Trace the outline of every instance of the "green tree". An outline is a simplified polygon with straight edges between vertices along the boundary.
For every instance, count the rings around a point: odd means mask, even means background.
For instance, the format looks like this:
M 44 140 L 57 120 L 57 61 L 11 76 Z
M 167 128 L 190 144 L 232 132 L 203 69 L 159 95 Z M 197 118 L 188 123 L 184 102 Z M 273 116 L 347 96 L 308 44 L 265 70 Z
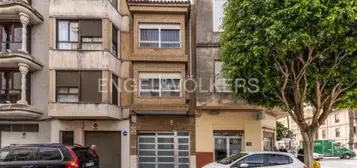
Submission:
M 290 138 L 292 134 L 292 132 L 286 127 L 281 123 L 277 121 L 276 124 L 276 139 L 279 141 L 283 139 L 284 138 Z
M 286 111 L 299 126 L 304 141 L 305 163 L 308 167 L 312 167 L 312 157 L 315 134 L 319 127 L 326 119 L 334 107 L 338 108 L 340 103 L 344 103 L 347 92 L 355 95 L 350 91 L 356 89 L 357 76 L 357 0 L 228 0 L 225 6 L 223 22 L 224 31 L 221 38 L 223 69 L 225 77 L 232 80 L 231 84 L 234 94 L 250 104 L 259 105 L 269 108 L 279 107 Z M 306 121 L 304 110 L 306 103 L 314 107 L 311 123 Z M 258 85 L 259 90 L 250 89 L 245 83 Z

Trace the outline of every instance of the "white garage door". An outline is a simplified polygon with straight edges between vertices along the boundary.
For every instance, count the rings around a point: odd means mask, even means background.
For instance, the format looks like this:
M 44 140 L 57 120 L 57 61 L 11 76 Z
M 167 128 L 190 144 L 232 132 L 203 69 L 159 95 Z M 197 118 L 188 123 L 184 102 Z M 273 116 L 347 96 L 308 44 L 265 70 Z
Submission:
M 187 132 L 159 132 L 157 133 L 139 133 L 138 137 L 139 143 L 139 168 L 189 168 L 190 144 L 189 133 Z
M 2 148 L 11 144 L 21 144 L 40 143 L 44 143 L 41 140 L 39 133 L 39 125 L 37 124 L 9 124 L 1 123 L 0 126 L 0 144 Z M 41 138 L 44 139 L 44 137 Z
M 9 146 L 11 144 L 29 144 L 40 143 L 39 138 L 40 140 L 39 134 L 37 133 L 29 132 L 24 136 L 23 137 L 23 133 L 19 132 L 1 132 L 1 147 Z

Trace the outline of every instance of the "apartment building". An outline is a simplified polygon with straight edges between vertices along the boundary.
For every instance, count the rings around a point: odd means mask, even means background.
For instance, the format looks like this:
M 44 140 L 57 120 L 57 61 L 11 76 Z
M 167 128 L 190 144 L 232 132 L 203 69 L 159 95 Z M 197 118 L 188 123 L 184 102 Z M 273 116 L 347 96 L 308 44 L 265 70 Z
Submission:
M 48 32 L 46 18 L 49 10 L 36 1 L 18 0 L 0 0 L 0 134 L 0 146 L 3 147 L 13 143 L 42 142 L 50 142 L 50 123 L 47 121 L 48 115 L 47 111 L 48 107 L 48 88 L 49 84 L 48 77 Z
M 197 167 L 201 167 L 210 162 L 224 158 L 240 151 L 253 151 L 272 150 L 274 144 L 275 134 L 275 118 L 277 113 L 273 111 L 266 111 L 266 109 L 259 107 L 251 106 L 240 100 L 229 95 L 231 91 L 225 82 L 229 79 L 224 79 L 221 74 L 222 63 L 220 60 L 220 45 L 219 41 L 220 33 L 223 29 L 220 25 L 222 24 L 223 6 L 226 0 L 198 0 L 196 4 L 196 78 L 200 89 L 197 92 L 196 133 L 196 151 Z
M 130 143 L 131 166 L 143 168 L 178 167 L 182 168 L 195 167 L 195 126 L 194 111 L 190 104 L 192 103 L 190 98 L 193 94 L 186 91 L 186 82 L 192 69 L 190 69 L 191 55 L 190 29 L 191 23 L 191 6 L 189 0 L 127 0 L 127 13 L 131 15 L 130 22 L 130 32 L 121 34 L 122 41 L 126 41 L 126 49 L 122 48 L 125 53 L 122 56 L 122 70 L 128 72 L 126 77 L 122 76 L 123 80 L 123 106 L 130 106 L 131 122 L 130 139 Z
M 320 127 L 315 137 L 316 139 L 321 140 L 333 140 L 337 143 L 339 143 L 347 147 L 349 146 L 349 132 L 350 134 L 349 117 L 348 110 L 344 109 L 343 110 L 335 111 L 330 114 L 324 124 L 320 126 Z M 297 125 L 291 118 L 292 117 L 284 117 L 277 120 L 280 122 L 287 127 L 288 127 L 288 121 L 290 129 L 293 133 L 293 146 L 297 147 L 301 145 L 301 143 L 303 140 L 301 135 L 300 130 Z M 357 136 L 356 131 L 357 125 L 355 122 L 354 125 L 354 149 L 357 150 Z M 306 109 L 305 115 L 309 117 L 313 116 L 312 115 L 312 109 Z M 285 145 L 285 142 L 281 142 L 277 144 L 281 146 Z
M 120 34 L 129 30 L 129 16 L 125 16 L 120 13 L 120 7 L 125 0 L 0 0 L 0 35 L 1 39 L 0 70 L 1 77 L 0 84 L 0 117 L 1 145 L 5 146 L 14 143 L 57 143 L 95 145 L 101 158 L 101 167 L 129 167 L 130 149 L 130 138 L 127 134 L 130 129 L 129 108 L 121 108 L 120 82 L 121 75 L 121 43 Z

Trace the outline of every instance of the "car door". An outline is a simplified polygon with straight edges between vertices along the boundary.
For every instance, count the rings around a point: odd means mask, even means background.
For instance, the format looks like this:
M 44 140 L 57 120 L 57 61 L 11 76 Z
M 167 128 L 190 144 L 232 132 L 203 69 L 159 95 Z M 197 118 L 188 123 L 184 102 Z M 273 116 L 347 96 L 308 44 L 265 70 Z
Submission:
M 67 163 L 63 162 L 63 155 L 59 148 L 55 147 L 40 147 L 36 155 L 36 163 L 34 168 L 65 168 Z
M 1 168 L 34 168 L 35 160 L 34 162 L 35 155 L 37 148 L 27 147 L 19 147 L 17 148 L 9 148 L 9 149 L 6 156 L 2 158 L 2 162 L 3 161 L 0 165 Z
M 265 156 L 262 154 L 252 154 L 242 159 L 231 166 L 231 168 L 256 168 L 261 167 L 261 168 L 265 167 Z
M 290 157 L 286 155 L 274 154 L 267 154 L 266 157 L 266 167 L 273 168 L 293 168 L 292 162 L 293 164 L 293 159 Z

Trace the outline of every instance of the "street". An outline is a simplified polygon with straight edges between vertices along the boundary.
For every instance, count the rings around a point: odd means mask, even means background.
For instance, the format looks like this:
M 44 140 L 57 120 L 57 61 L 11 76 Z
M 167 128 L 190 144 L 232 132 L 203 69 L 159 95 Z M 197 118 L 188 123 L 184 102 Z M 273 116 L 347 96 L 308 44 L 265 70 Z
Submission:
M 344 160 L 337 158 L 327 158 L 320 161 L 321 165 L 321 168 L 344 168 L 355 167 L 357 165 L 357 161 L 356 157 L 355 159 L 348 160 Z

